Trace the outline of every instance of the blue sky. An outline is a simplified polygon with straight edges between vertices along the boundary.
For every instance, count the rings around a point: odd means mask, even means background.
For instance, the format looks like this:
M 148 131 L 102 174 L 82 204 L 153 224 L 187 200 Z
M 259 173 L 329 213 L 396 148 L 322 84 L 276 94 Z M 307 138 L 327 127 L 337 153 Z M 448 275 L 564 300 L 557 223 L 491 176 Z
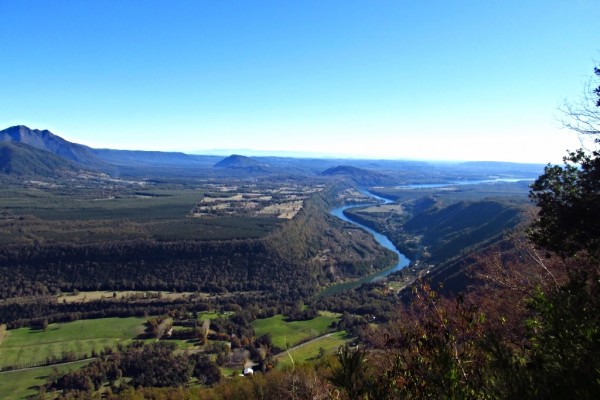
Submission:
M 0 64 L 0 128 L 18 124 L 52 131 L 68 139 L 95 147 L 196 152 L 211 149 L 245 149 L 307 152 L 385 158 L 559 162 L 566 149 L 579 146 L 576 136 L 560 127 L 558 108 L 565 99 L 578 99 L 600 56 L 600 2 L 591 0 L 555 1 L 194 1 L 0 1 L 0 50 L 3 58 Z

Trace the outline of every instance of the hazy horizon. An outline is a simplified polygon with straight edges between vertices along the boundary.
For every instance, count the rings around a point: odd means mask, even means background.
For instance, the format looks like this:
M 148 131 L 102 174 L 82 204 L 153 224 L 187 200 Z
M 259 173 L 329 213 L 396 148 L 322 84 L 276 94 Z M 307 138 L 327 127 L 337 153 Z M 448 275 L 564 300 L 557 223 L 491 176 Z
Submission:
M 36 0 L 0 3 L 0 14 L 9 16 L 0 27 L 0 40 L 5 60 L 0 67 L 0 80 L 4 94 L 0 100 L 0 126 L 26 125 L 33 129 L 47 129 L 68 140 L 97 148 L 168 151 L 195 153 L 218 149 L 246 149 L 252 152 L 283 152 L 357 158 L 460 161 L 559 162 L 569 149 L 580 147 L 576 135 L 561 128 L 559 108 L 565 99 L 576 102 L 592 72 L 598 52 L 596 17 L 600 11 L 600 2 L 512 1 L 489 4 L 475 1 L 447 2 L 365 2 L 345 1 L 292 3 L 264 1 L 199 2 L 189 1 L 55 3 Z
M 464 160 L 452 159 L 428 159 L 379 157 L 366 155 L 353 154 L 306 152 L 296 151 L 281 151 L 273 150 L 267 151 L 248 149 L 207 149 L 188 152 L 184 151 L 187 154 L 196 155 L 219 156 L 227 157 L 233 155 L 238 155 L 250 157 L 270 157 L 293 158 L 313 158 L 320 159 L 343 160 L 388 161 L 406 161 L 438 163 L 444 163 L 451 164 L 467 162 L 488 162 L 530 164 L 545 164 L 547 163 L 524 162 L 501 160 L 480 160 L 476 159 Z
M 455 164 L 469 162 L 513 163 L 524 164 L 534 164 L 539 165 L 547 163 L 524 162 L 501 160 L 486 160 L 472 159 L 468 160 L 450 159 L 420 159 L 414 158 L 382 157 L 356 154 L 328 153 L 312 152 L 308 151 L 304 152 L 300 151 L 247 149 L 216 149 L 194 150 L 143 150 L 135 148 L 101 147 L 96 147 L 90 146 L 86 143 L 72 142 L 81 145 L 103 150 L 132 151 L 147 151 L 170 152 L 182 153 L 190 155 L 211 156 L 221 157 L 225 158 L 234 155 L 253 157 L 261 157 L 309 159 L 337 160 L 378 161 L 395 161 L 422 162 L 446 164 Z M 28 129 L 42 131 L 48 129 L 31 127 L 23 124 L 16 125 L 17 126 L 24 126 Z M 48 130 L 53 134 L 66 139 L 61 135 L 56 133 Z

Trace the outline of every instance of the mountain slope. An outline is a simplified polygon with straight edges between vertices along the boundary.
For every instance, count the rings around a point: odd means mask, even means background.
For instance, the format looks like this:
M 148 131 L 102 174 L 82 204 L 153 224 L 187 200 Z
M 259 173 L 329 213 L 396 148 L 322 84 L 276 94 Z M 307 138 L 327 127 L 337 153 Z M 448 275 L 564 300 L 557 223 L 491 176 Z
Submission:
M 101 168 L 106 164 L 95 155 L 90 147 L 70 142 L 46 130 L 31 129 L 21 125 L 8 128 L 0 131 L 0 142 L 19 143 L 52 153 L 56 155 L 77 163 L 89 168 Z
M 70 142 L 46 130 L 31 129 L 20 124 L 0 131 L 0 143 L 22 144 L 47 152 L 79 166 L 79 169 L 95 170 L 115 175 L 127 174 L 132 175 L 182 175 L 181 167 L 193 172 L 200 168 L 209 169 L 219 157 L 209 156 L 192 155 L 176 152 L 144 151 L 103 149 L 96 149 L 83 145 Z M 22 175 L 30 175 L 32 171 L 21 161 L 18 168 L 24 168 Z M 12 173 L 18 172 L 15 165 L 10 167 Z M 21 154 L 21 158 L 25 157 L 25 154 Z M 33 159 L 31 163 L 37 163 Z M 174 167 L 180 167 L 176 171 Z M 48 176 L 46 171 L 44 176 Z
M 34 147 L 20 143 L 0 143 L 0 172 L 5 174 L 23 176 L 32 176 L 55 177 L 60 176 L 63 172 L 68 171 L 74 172 L 81 169 L 75 163 L 47 151 L 40 150 Z
M 427 247 L 432 255 L 431 261 L 440 262 L 455 256 L 471 247 L 499 239 L 504 232 L 513 228 L 522 221 L 521 210 L 517 207 L 494 200 L 486 200 L 475 202 L 461 202 L 445 207 L 433 207 L 415 216 L 404 225 L 404 229 L 413 235 L 422 236 L 421 244 Z

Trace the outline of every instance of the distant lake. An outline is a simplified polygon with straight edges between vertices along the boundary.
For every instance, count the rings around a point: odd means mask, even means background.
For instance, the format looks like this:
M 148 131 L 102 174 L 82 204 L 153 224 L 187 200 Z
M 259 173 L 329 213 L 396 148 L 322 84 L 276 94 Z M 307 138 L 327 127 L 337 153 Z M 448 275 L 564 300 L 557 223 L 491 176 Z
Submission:
M 402 189 L 414 189 L 435 188 L 439 188 L 451 186 L 473 185 L 475 184 L 498 183 L 506 182 L 507 183 L 513 183 L 523 181 L 533 181 L 538 178 L 496 178 L 492 179 L 478 180 L 474 180 L 454 181 L 445 183 L 423 184 L 418 184 L 400 185 L 395 188 Z

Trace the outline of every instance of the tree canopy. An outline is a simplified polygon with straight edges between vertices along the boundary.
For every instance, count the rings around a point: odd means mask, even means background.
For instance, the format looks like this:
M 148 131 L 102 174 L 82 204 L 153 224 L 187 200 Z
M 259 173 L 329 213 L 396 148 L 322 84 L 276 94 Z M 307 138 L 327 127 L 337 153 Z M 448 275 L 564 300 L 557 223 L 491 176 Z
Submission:
M 564 160 L 564 165 L 548 165 L 542 175 L 536 180 L 531 189 L 531 197 L 540 208 L 539 214 L 530 231 L 530 237 L 537 244 L 546 249 L 554 251 L 563 256 L 571 256 L 584 249 L 594 257 L 600 256 L 600 187 L 600 151 L 596 149 L 591 151 L 582 148 L 568 153 Z M 593 135 L 596 146 L 600 145 L 600 84 L 584 94 L 584 103 L 566 109 L 569 120 L 565 125 L 581 135 Z M 600 81 L 600 68 L 594 68 L 595 75 Z

